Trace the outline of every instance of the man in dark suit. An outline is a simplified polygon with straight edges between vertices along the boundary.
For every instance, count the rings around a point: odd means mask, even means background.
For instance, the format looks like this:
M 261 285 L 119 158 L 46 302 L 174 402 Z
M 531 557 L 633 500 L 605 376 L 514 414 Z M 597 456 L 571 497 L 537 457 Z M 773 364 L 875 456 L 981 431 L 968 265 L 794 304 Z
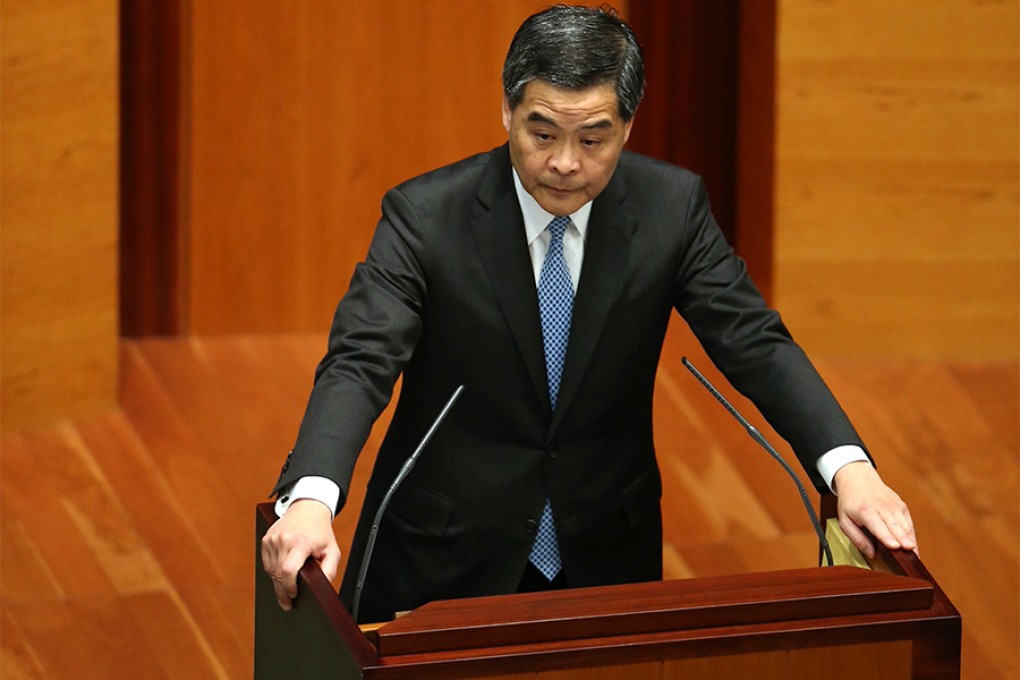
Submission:
M 850 422 L 775 313 L 767 307 L 712 218 L 701 179 L 683 169 L 623 151 L 645 85 L 639 45 L 628 26 L 606 11 L 559 6 L 527 19 L 511 44 L 503 72 L 506 145 L 404 183 L 387 194 L 372 245 L 339 306 L 298 439 L 275 487 L 281 517 L 263 541 L 263 561 L 285 609 L 294 595 L 296 571 L 312 555 L 331 579 L 340 560 L 330 520 L 346 499 L 354 463 L 398 376 L 404 375 L 400 399 L 370 480 L 341 595 L 349 606 L 372 518 L 386 490 L 447 397 L 462 383 L 466 391 L 394 499 L 381 527 L 362 602 L 363 620 L 381 620 L 434 599 L 661 579 L 661 488 L 652 435 L 652 391 L 667 322 L 676 308 L 729 380 L 756 405 L 791 446 L 814 481 L 837 489 L 843 530 L 867 553 L 874 551 L 860 526 L 892 548 L 916 546 L 907 506 L 879 478 Z

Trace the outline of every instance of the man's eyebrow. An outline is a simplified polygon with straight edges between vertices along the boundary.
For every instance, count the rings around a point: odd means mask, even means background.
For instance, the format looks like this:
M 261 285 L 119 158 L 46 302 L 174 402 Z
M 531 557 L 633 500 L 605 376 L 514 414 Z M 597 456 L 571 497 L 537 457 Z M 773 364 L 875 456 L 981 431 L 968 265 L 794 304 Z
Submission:
M 536 122 L 558 127 L 556 123 L 550 119 L 538 112 L 534 111 L 529 114 L 527 118 L 527 122 Z
M 580 126 L 580 130 L 608 129 L 612 127 L 613 123 L 610 119 L 606 118 Z M 545 124 L 555 127 L 560 127 L 557 123 L 540 113 L 536 111 L 530 113 L 527 117 L 526 121 Z

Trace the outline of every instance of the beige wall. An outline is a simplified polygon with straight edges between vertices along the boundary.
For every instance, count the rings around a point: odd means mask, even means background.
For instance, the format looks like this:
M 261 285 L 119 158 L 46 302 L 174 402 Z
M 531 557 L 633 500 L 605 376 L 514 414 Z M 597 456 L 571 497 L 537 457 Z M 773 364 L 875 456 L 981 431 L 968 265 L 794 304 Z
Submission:
M 31 0 L 4 0 L 0 17 L 2 64 L 2 105 L 0 111 L 2 250 L 2 332 L 2 428 L 9 431 L 100 411 L 116 404 L 117 348 L 117 7 L 117 0 L 76 0 L 72 2 L 38 2 Z
M 1018 8 L 1016 0 L 973 2 L 965 0 L 833 0 L 829 2 L 780 1 L 778 22 L 777 105 L 776 301 L 797 337 L 812 351 L 832 355 L 1016 359 L 1018 352 L 1018 265 L 1020 233 L 1018 226 Z

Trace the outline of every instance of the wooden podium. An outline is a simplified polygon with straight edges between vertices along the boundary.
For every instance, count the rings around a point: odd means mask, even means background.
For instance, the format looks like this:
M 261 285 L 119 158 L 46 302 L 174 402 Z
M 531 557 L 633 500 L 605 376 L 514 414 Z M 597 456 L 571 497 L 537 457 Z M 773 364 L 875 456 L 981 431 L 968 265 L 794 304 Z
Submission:
M 961 623 L 959 614 L 914 553 L 884 551 L 882 555 L 892 574 L 847 567 L 815 568 L 538 593 L 431 602 L 368 633 L 357 626 L 318 567 L 309 560 L 299 574 L 299 593 L 292 611 L 283 613 L 276 603 L 271 583 L 260 567 L 259 540 L 275 519 L 272 503 L 256 507 L 255 679 L 302 678 L 524 678 L 544 680 L 622 678 L 709 678 L 713 680 L 790 678 L 929 679 L 959 678 Z

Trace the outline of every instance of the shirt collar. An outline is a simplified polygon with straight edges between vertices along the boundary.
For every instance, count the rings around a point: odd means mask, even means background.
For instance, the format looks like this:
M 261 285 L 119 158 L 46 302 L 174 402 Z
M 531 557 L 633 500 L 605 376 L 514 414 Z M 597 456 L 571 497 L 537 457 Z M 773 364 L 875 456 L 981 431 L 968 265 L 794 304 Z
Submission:
M 556 217 L 543 209 L 534 198 L 524 188 L 514 167 L 513 172 L 514 185 L 522 212 L 526 231 L 528 245 L 530 246 L 547 227 L 547 226 Z M 583 239 L 585 239 L 588 222 L 593 202 L 588 201 L 575 212 L 570 215 L 571 221 Z

